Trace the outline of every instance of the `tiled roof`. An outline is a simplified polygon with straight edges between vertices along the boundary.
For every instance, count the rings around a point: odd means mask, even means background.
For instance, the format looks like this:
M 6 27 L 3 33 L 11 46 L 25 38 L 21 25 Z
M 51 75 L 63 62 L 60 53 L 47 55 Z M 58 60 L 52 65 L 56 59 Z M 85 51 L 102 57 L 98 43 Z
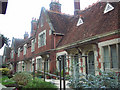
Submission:
M 73 16 L 62 14 L 57 12 L 47 11 L 49 18 L 52 24 L 54 29 L 55 29 L 55 33 L 59 33 L 64 34 L 67 32 L 68 24 L 69 26 L 70 18 Z
M 115 9 L 105 14 L 103 13 L 106 5 L 106 3 L 100 2 L 98 2 L 98 3 L 87 9 L 81 12 L 80 14 L 82 17 L 80 18 L 82 18 L 84 23 L 82 25 L 78 26 L 76 26 L 79 18 L 79 16 L 77 17 L 73 17 L 71 20 L 71 21 L 68 26 L 69 26 L 67 31 L 70 31 L 65 34 L 67 35 L 64 35 L 61 41 L 58 45 L 58 47 L 61 46 L 73 43 L 80 40 L 84 40 L 85 39 L 96 35 L 103 34 L 107 32 L 113 31 L 118 29 L 118 3 L 111 3 L 111 4 Z
M 14 38 L 14 44 L 13 42 L 14 47 L 13 45 L 15 51 L 17 52 L 19 46 L 24 45 L 22 44 L 26 41 L 24 39 L 20 39 Z

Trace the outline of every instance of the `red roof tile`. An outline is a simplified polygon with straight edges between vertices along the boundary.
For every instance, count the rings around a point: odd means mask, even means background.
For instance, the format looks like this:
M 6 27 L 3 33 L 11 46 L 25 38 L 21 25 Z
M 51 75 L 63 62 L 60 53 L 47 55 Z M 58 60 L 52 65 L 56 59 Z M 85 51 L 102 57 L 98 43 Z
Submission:
M 53 26 L 53 28 L 54 28 L 56 33 L 60 33 L 64 34 L 68 31 L 67 30 L 70 20 L 71 16 L 59 13 L 50 11 L 47 11 L 49 18 Z
M 107 32 L 113 31 L 118 29 L 118 3 L 111 3 L 115 9 L 105 14 L 103 13 L 106 5 L 106 3 L 100 2 L 91 7 L 85 10 L 80 13 L 82 16 L 83 22 L 85 22 L 81 25 L 77 27 L 77 25 L 76 27 L 79 17 L 75 17 L 71 18 L 71 22 L 69 23 L 69 27 L 67 31 L 70 31 L 66 33 L 61 41 L 58 46 L 58 47 L 61 46 L 76 42 L 76 41 L 83 40 L 90 37 L 97 35 L 106 33 Z

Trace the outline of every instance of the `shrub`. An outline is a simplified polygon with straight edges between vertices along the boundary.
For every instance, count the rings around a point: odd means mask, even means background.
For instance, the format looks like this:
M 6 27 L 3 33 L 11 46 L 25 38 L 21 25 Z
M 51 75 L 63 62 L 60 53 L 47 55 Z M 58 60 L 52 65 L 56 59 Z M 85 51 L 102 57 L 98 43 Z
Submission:
M 0 83 L 2 83 L 2 85 L 8 86 L 9 84 L 9 86 L 16 83 L 16 82 L 11 79 L 10 80 L 7 76 L 3 76 L 5 77 L 0 78 Z
M 74 88 L 120 88 L 120 82 L 118 82 L 118 75 L 116 73 L 112 72 L 104 72 L 100 71 L 101 75 L 86 75 L 88 76 L 81 74 L 79 75 L 82 76 L 82 77 L 77 80 L 76 80 L 72 77 L 69 81 L 69 83 L 70 81 L 69 86 L 72 86 Z
M 8 72 L 11 71 L 7 68 L 0 68 L 0 73 L 2 73 L 2 75 L 8 75 Z
M 57 88 L 57 87 L 49 82 L 44 82 L 42 79 L 36 78 L 35 79 L 28 83 L 24 88 Z
M 26 72 L 22 72 L 20 73 L 16 73 L 15 76 L 14 75 L 12 79 L 15 81 L 16 81 L 17 84 L 20 85 L 24 86 L 28 84 L 27 83 L 31 81 L 32 79 L 32 75 Z

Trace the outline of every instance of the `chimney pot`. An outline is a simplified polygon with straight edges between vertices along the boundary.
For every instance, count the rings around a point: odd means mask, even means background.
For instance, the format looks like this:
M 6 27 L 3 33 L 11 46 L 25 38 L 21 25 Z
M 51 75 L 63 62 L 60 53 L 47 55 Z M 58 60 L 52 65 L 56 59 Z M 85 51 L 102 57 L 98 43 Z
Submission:
M 60 5 L 59 0 L 52 0 L 50 4 L 50 10 L 57 12 L 61 12 L 61 3 Z

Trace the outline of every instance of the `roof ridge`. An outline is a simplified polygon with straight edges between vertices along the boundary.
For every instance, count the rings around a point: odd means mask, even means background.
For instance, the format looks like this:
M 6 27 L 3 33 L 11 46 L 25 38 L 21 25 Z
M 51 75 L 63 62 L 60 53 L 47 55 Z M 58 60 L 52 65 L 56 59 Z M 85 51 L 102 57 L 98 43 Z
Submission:
M 57 12 L 50 10 L 46 10 L 49 12 L 58 14 L 70 16 L 75 16 L 73 15 L 67 14 L 65 13 Z

